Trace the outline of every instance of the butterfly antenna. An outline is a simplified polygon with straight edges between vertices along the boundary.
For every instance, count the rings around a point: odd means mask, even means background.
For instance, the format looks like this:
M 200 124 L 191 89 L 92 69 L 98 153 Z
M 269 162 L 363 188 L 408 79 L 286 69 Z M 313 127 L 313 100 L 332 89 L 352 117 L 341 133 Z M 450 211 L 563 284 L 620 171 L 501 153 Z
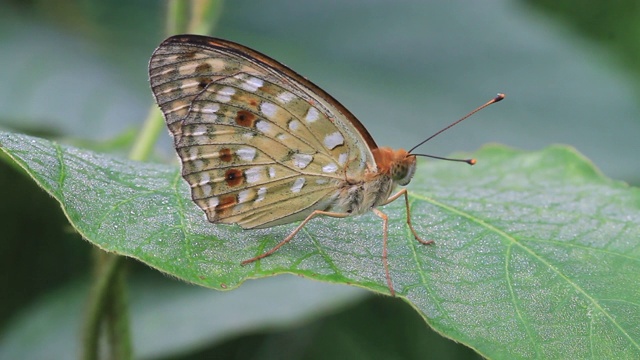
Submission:
M 411 155 L 418 156 L 426 157 L 443 160 L 460 162 L 464 162 L 470 165 L 474 165 L 476 163 L 476 159 L 455 159 L 447 158 L 424 154 L 411 154 L 414 150 L 443 132 L 456 125 L 481 110 L 487 107 L 504 99 L 506 94 L 498 93 L 496 97 L 482 105 L 478 107 L 461 118 L 442 129 L 426 139 L 421 142 L 412 148 L 408 151 Z
M 425 157 L 442 160 L 458 162 L 464 162 L 470 165 L 475 165 L 476 163 L 476 159 L 458 159 L 442 157 L 425 154 L 410 154 L 413 156 L 418 156 Z

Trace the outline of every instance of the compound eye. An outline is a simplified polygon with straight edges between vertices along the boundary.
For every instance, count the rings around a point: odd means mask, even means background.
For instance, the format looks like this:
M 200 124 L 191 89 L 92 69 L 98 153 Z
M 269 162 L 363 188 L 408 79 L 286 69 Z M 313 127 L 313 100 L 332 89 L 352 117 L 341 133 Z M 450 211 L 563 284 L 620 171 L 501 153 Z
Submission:
M 395 166 L 393 168 L 391 172 L 392 179 L 400 185 L 404 186 L 408 184 L 411 180 L 415 172 L 415 161 L 410 163 L 404 162 L 399 163 Z

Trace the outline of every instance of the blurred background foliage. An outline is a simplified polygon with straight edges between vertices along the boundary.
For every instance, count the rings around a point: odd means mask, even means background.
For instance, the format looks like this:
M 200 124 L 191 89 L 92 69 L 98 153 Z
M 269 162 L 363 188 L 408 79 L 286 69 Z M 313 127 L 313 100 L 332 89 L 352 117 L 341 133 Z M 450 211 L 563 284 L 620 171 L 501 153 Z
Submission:
M 425 146 L 423 152 L 442 156 L 453 151 L 473 151 L 485 143 L 497 142 L 525 149 L 538 149 L 552 143 L 567 143 L 584 153 L 608 176 L 640 185 L 638 158 L 640 151 L 640 3 L 630 0 L 581 2 L 577 0 L 461 2 L 358 0 L 327 2 L 276 0 L 265 2 L 238 0 L 226 2 L 209 17 L 218 21 L 212 34 L 250 46 L 283 62 L 329 91 L 363 121 L 379 144 L 408 148 L 499 92 L 507 92 L 507 100 Z M 124 154 L 153 102 L 147 81 L 147 60 L 165 36 L 165 2 L 146 0 L 0 0 L 0 128 Z M 364 294 L 333 285 L 345 296 L 318 311 L 304 310 L 297 320 L 287 319 L 281 323 L 260 321 L 224 334 L 209 335 L 216 322 L 185 321 L 155 330 L 155 338 L 135 332 L 140 316 L 132 310 L 136 354 L 141 357 L 182 359 L 224 354 L 241 358 L 324 358 L 347 354 L 352 358 L 369 358 L 382 355 L 386 358 L 478 358 L 471 350 L 433 334 L 412 309 L 400 300 Z M 90 271 L 90 246 L 72 231 L 58 205 L 9 162 L 0 162 L 0 272 L 5 295 L 0 298 L 0 352 L 23 342 L 25 358 L 36 353 L 32 348 L 45 347 L 48 355 L 74 354 L 75 320 L 53 321 L 67 310 L 82 316 L 82 301 Z M 131 261 L 132 301 L 157 311 L 157 319 L 179 309 L 195 315 L 205 312 L 233 320 L 245 307 L 212 308 L 205 298 L 195 306 L 183 297 L 159 305 L 174 293 L 193 294 L 194 288 L 174 281 Z M 158 144 L 153 161 L 175 162 L 167 134 Z M 192 340 L 153 352 L 179 332 L 193 332 Z M 259 302 L 264 286 L 245 296 L 255 298 L 255 312 L 268 313 L 273 304 Z M 280 289 L 283 300 L 295 308 L 296 298 Z M 64 333 L 57 347 L 45 339 Z M 212 298 L 232 295 L 203 289 Z M 328 293 L 325 284 L 317 284 L 318 297 Z M 64 311 L 53 304 L 68 304 Z M 300 286 L 295 279 L 287 286 Z

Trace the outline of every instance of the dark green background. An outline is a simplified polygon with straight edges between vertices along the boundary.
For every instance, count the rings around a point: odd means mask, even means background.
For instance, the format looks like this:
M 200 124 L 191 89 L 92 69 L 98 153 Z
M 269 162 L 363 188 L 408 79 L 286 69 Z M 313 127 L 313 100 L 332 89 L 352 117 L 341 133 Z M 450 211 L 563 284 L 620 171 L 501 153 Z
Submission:
M 278 59 L 329 91 L 361 119 L 379 144 L 408 148 L 499 92 L 505 92 L 508 100 L 487 110 L 424 147 L 423 152 L 442 155 L 455 151 L 473 151 L 484 143 L 497 142 L 525 149 L 539 149 L 551 143 L 567 143 L 589 156 L 608 176 L 640 184 L 637 156 L 640 152 L 640 115 L 638 86 L 640 37 L 640 7 L 635 1 L 599 2 L 558 1 L 536 2 L 509 1 L 475 2 L 370 1 L 360 0 L 325 2 L 284 0 L 262 2 L 235 0 L 226 2 L 214 35 L 245 44 Z M 9 1 L 0 1 L 0 127 L 22 132 L 111 149 L 119 143 L 103 143 L 141 124 L 152 102 L 146 70 L 149 55 L 164 37 L 164 1 Z M 434 335 L 434 342 L 425 342 L 427 327 L 401 300 L 376 297 L 340 308 L 307 315 L 271 331 L 261 324 L 244 335 L 232 334 L 180 348 L 165 356 L 219 354 L 221 350 L 242 357 L 264 358 L 285 354 L 294 358 L 323 358 L 339 354 L 368 358 L 374 355 L 402 358 L 468 358 L 473 352 L 451 349 Z M 0 341 L 17 328 L 23 317 L 47 306 L 47 302 L 87 279 L 90 246 L 73 233 L 56 204 L 11 166 L 3 162 L 0 166 L 0 257 L 0 271 L 4 292 L 0 312 Z M 130 264 L 134 277 L 151 276 L 149 294 L 168 285 L 178 293 L 186 288 L 135 263 Z M 156 161 L 175 161 L 167 134 L 157 149 Z M 56 325 L 43 318 L 42 327 L 56 333 Z M 191 331 L 205 330 L 207 325 L 193 324 Z M 193 312 L 219 310 L 194 307 Z M 167 328 L 164 336 L 172 337 L 171 328 Z

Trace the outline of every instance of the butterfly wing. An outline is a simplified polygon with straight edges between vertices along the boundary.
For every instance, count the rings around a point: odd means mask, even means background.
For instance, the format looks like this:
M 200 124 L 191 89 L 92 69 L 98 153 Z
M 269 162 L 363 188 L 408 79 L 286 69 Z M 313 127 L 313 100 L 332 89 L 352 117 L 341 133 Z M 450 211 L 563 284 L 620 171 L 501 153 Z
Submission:
M 362 124 L 338 102 L 318 87 L 278 62 L 260 53 L 228 41 L 193 35 L 179 35 L 165 40 L 152 55 L 149 67 L 151 86 L 156 100 L 164 115 L 182 164 L 182 175 L 191 186 L 192 198 L 205 212 L 210 222 L 237 223 L 244 228 L 267 227 L 303 219 L 314 210 L 328 208 L 338 195 L 338 187 L 346 178 L 360 179 L 366 171 L 376 171 L 376 164 L 371 151 L 377 146 Z

